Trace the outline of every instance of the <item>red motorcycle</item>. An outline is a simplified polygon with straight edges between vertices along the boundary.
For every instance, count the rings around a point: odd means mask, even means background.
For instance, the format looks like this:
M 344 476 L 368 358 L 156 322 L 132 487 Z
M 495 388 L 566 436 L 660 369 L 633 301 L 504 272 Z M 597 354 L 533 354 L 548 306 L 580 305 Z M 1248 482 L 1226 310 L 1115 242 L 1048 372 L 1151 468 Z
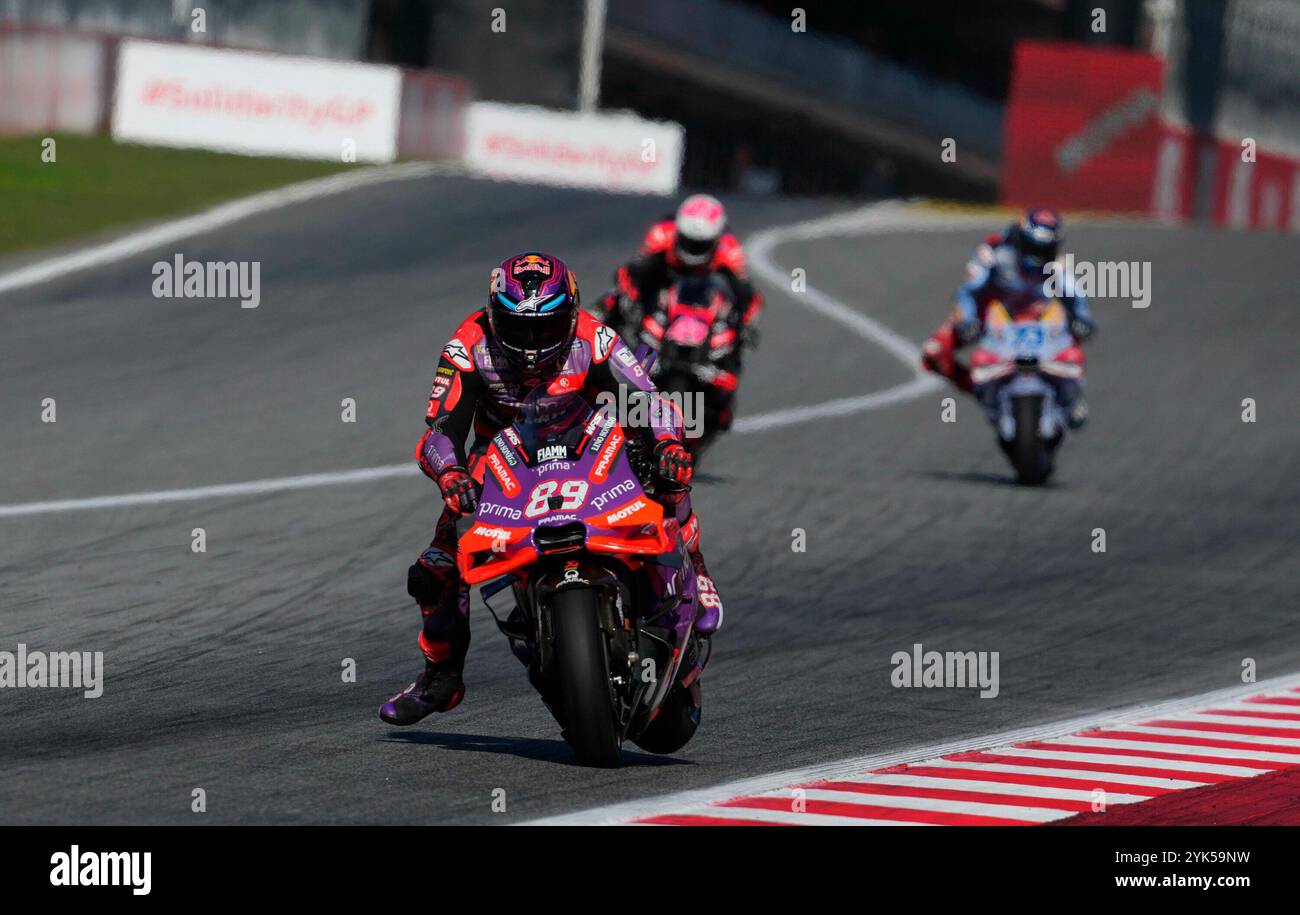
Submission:
M 730 429 L 739 377 L 740 338 L 729 319 L 734 309 L 730 286 L 717 275 L 681 276 L 661 294 L 658 309 L 643 318 L 640 330 L 641 341 L 653 348 L 658 357 L 651 375 L 658 389 L 673 396 L 682 408 L 686 430 L 685 444 L 696 460 L 721 432 Z

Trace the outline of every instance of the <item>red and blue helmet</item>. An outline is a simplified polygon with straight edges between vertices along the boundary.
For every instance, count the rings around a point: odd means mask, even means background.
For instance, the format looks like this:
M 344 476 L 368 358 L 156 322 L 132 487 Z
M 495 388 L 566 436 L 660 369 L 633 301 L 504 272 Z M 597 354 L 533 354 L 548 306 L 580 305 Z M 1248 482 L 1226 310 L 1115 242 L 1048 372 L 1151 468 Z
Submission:
M 1021 269 L 1026 272 L 1042 272 L 1046 265 L 1056 259 L 1063 236 L 1063 224 L 1059 213 L 1053 209 L 1042 207 L 1030 207 L 1013 230 L 1011 240 L 1018 254 Z
M 487 313 L 492 332 L 511 363 L 520 370 L 533 371 L 544 368 L 568 352 L 574 337 L 580 306 L 579 290 L 575 276 L 559 258 L 531 250 L 508 258 L 491 271 Z

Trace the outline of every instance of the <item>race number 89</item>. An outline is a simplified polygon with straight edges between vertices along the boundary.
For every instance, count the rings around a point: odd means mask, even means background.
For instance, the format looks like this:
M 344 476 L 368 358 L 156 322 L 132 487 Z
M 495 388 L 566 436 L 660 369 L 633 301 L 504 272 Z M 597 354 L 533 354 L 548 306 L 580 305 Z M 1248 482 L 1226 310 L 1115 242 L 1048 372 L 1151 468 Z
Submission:
M 574 479 L 560 483 L 554 480 L 546 480 L 534 487 L 524 513 L 526 517 L 533 518 L 543 515 L 554 509 L 550 508 L 550 498 L 558 493 L 563 500 L 557 510 L 573 511 L 584 503 L 590 485 L 584 480 Z

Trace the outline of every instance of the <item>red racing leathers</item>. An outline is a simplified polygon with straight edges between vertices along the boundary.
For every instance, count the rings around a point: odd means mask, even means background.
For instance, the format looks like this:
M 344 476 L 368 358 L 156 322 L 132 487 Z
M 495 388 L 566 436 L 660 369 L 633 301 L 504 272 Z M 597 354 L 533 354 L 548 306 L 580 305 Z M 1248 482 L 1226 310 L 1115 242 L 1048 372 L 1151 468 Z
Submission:
M 744 335 L 754 324 L 762 309 L 763 299 L 749 280 L 744 252 L 737 238 L 730 231 L 722 234 L 710 261 L 697 266 L 685 265 L 676 254 L 676 231 L 674 218 L 668 217 L 654 224 L 645 235 L 638 257 L 620 267 L 616 274 L 617 293 L 606 296 L 602 302 L 607 322 L 629 336 L 639 327 L 644 317 L 656 308 L 659 294 L 671 284 L 675 276 L 687 273 L 712 273 L 723 277 L 730 286 L 735 307 L 731 320 L 735 328 Z

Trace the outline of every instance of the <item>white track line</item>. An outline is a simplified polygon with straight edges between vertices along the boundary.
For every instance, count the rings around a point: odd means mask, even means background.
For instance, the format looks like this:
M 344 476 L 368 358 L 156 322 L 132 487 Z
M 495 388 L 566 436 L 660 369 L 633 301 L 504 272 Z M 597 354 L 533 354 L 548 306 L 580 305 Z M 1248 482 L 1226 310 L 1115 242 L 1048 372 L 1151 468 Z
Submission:
M 911 380 L 886 390 L 739 418 L 732 429 L 738 433 L 764 431 L 796 423 L 860 413 L 910 400 L 942 387 L 942 381 L 920 368 L 920 349 L 907 338 L 809 284 L 802 293 L 790 291 L 790 273 L 775 262 L 772 252 L 777 246 L 791 242 L 811 241 L 834 236 L 877 234 L 900 230 L 917 231 L 950 230 L 972 224 L 973 216 L 940 216 L 894 200 L 848 212 L 764 230 L 747 240 L 746 246 L 753 273 L 785 292 L 787 297 L 884 349 L 910 370 Z
M 415 162 L 396 165 L 365 168 L 289 185 L 221 204 L 199 213 L 130 233 L 110 241 L 37 262 L 0 275 L 0 294 L 61 278 L 79 271 L 106 264 L 149 251 L 178 240 L 214 230 L 251 216 L 293 204 L 387 181 L 438 174 L 449 174 L 455 167 L 440 163 Z
M 863 778 L 869 772 L 903 764 L 926 763 L 951 754 L 1036 741 L 1062 742 L 1070 735 L 1100 725 L 1132 731 L 1131 722 L 1172 717 L 1184 712 L 1236 700 L 1246 695 L 1300 688 L 1300 673 L 1255 684 L 1247 684 L 1162 703 L 1137 705 L 1119 712 L 1091 714 L 1057 722 L 956 741 L 881 754 L 862 756 L 808 767 L 777 772 L 709 787 L 620 803 L 531 821 L 520 825 L 615 825 L 647 817 L 701 813 L 712 817 L 717 810 L 742 808 L 701 807 L 730 799 L 788 789 L 792 786 L 827 780 L 844 781 Z M 1088 770 L 1084 777 L 1090 780 L 1142 784 L 1135 776 L 1104 774 Z M 1149 745 L 1152 751 L 1199 753 L 1201 748 L 1182 747 L 1170 744 Z M 1040 775 L 1057 772 L 1040 768 L 1029 770 Z M 1161 786 L 1170 787 L 1170 779 L 1159 779 Z M 1257 758 L 1269 758 L 1265 753 L 1250 753 Z
M 0 506 L 0 517 L 9 517 L 104 508 L 117 508 L 188 501 L 210 498 L 255 495 L 294 490 L 363 482 L 396 477 L 419 476 L 420 472 L 414 462 L 402 464 L 335 472 L 330 472 L 182 489 L 165 490 L 77 499 L 71 499 Z
M 1245 759 L 1294 765 L 1300 762 L 1300 757 L 1294 754 L 1176 744 L 1135 740 L 1113 739 L 1083 735 L 1069 735 L 1052 739 L 1053 743 L 1112 749 L 1139 751 L 1149 753 L 1176 753 L 1228 760 Z
M 100 246 L 49 260 L 0 276 L 0 292 L 46 281 L 75 271 L 121 259 L 171 241 L 213 229 L 261 212 L 372 183 L 447 172 L 447 168 L 427 162 L 358 171 L 291 186 L 229 203 L 200 214 L 152 228 Z M 738 418 L 732 432 L 747 434 L 814 420 L 869 411 L 918 397 L 943 385 L 919 367 L 919 349 L 903 336 L 809 285 L 803 294 L 788 293 L 792 300 L 841 325 L 859 337 L 880 346 L 909 368 L 914 376 L 908 382 L 882 391 Z M 158 504 L 221 497 L 261 494 L 419 475 L 414 462 L 211 486 L 0 505 L 0 518 Z M 981 217 L 937 215 L 894 200 L 831 216 L 763 230 L 748 242 L 754 273 L 781 289 L 788 289 L 788 273 L 771 259 L 773 249 L 784 242 L 813 240 L 842 234 L 878 234 L 894 231 L 942 231 L 973 224 Z
M 1090 802 L 1095 794 L 1089 790 L 1073 788 L 1065 788 L 971 779 L 963 779 L 958 783 L 951 779 L 930 776 L 899 774 L 873 774 L 840 781 L 914 788 L 932 788 L 1038 798 Z M 1145 795 L 1110 793 L 1107 798 L 1113 803 L 1131 803 L 1144 801 L 1148 799 Z M 823 783 L 820 789 L 828 791 L 836 790 Z
M 978 770 L 982 772 L 1069 778 L 1087 782 L 1106 781 L 1137 787 L 1184 789 L 1204 786 L 1211 783 L 1192 779 L 1178 779 L 1162 775 L 1147 775 L 1123 773 L 1104 773 L 1089 769 L 1072 769 L 1068 762 L 1057 766 L 1045 767 L 1029 764 L 1023 765 L 942 759 L 926 760 L 924 766 L 939 769 Z
M 883 794 L 858 794 L 814 788 L 808 788 L 803 791 L 803 798 L 808 801 L 828 801 L 846 805 L 967 814 L 1042 822 L 1060 818 L 1061 813 L 1059 809 L 1011 805 L 980 801 L 963 801 Z M 788 802 L 792 800 L 790 793 L 772 795 Z M 738 809 L 750 809 L 738 804 Z
M 1137 733 L 1183 738 L 1193 740 L 1207 740 L 1230 741 L 1242 744 L 1258 745 L 1262 747 L 1275 746 L 1300 749 L 1300 738 L 1284 738 L 1189 729 L 1172 728 L 1160 726 L 1132 725 L 1125 729 Z M 1300 752 L 1296 760 L 1300 763 Z
M 1091 762 L 1135 767 L 1156 768 L 1169 771 L 1182 771 L 1239 776 L 1251 776 L 1263 774 L 1274 770 L 1267 768 L 1249 767 L 1242 765 L 1217 764 L 1139 756 L 1017 748 L 998 748 L 998 755 L 1012 757 L 1022 756 L 1027 758 L 1067 762 Z

